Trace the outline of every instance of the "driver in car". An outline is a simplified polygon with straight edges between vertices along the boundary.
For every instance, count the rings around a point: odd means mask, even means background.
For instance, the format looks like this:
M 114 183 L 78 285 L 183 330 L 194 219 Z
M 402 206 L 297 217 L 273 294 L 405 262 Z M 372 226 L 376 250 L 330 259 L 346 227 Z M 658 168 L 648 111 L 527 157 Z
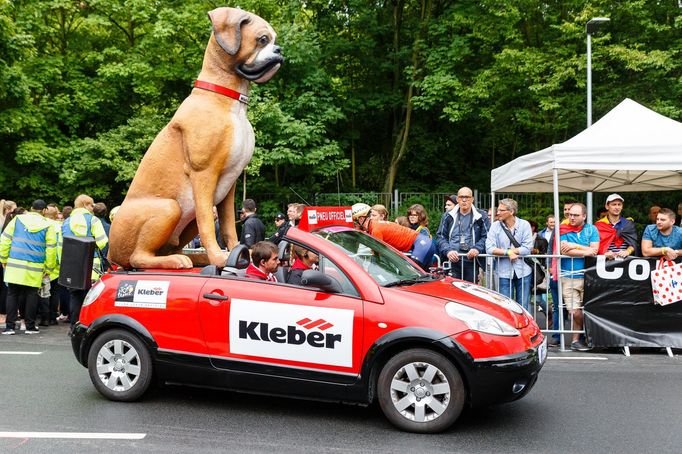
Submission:
M 272 282 L 278 282 L 274 274 L 277 270 L 279 265 L 278 254 L 278 247 L 273 243 L 269 241 L 261 241 L 254 244 L 251 253 L 251 257 L 252 261 L 246 269 L 245 277 L 252 279 L 262 280 Z
M 387 243 L 402 252 L 410 252 L 412 257 L 424 270 L 428 270 L 430 264 L 436 251 L 432 241 L 425 230 L 419 232 L 392 222 L 382 221 L 376 221 L 370 218 L 371 207 L 364 203 L 357 203 L 352 206 L 352 214 L 353 220 L 357 228 L 368 233 L 372 236 Z

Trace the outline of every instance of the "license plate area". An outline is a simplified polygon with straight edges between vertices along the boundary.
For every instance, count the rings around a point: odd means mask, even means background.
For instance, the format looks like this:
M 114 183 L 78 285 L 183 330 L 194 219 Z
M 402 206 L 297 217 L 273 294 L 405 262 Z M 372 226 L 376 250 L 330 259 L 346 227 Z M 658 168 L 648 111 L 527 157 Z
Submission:
M 538 353 L 540 364 L 544 364 L 545 361 L 547 356 L 547 337 L 545 337 L 542 342 L 538 347 Z

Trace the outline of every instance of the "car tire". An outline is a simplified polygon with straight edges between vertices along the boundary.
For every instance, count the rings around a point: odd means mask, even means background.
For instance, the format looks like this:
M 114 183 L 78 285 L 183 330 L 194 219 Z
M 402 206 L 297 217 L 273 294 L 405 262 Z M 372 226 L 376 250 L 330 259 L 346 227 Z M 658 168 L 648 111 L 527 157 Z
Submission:
M 425 349 L 411 349 L 399 353 L 386 363 L 380 372 L 377 383 L 377 395 L 380 406 L 385 416 L 393 425 L 402 430 L 419 433 L 436 433 L 449 428 L 461 414 L 466 398 L 465 388 L 460 374 L 452 362 L 439 353 Z
M 118 401 L 133 401 L 139 399 L 148 389 L 152 380 L 152 364 L 150 352 L 146 345 L 135 335 L 127 331 L 115 329 L 106 331 L 97 337 L 92 344 L 88 356 L 88 368 L 90 377 L 96 389 L 104 396 L 111 400 Z

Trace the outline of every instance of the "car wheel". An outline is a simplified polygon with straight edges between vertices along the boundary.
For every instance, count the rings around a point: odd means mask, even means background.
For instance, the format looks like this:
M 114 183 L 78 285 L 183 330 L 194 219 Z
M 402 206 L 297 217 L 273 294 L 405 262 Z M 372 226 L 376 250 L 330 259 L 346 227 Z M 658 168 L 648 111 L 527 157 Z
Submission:
M 441 354 L 425 349 L 413 349 L 399 353 L 388 361 L 381 371 L 377 384 L 377 393 L 380 406 L 384 414 L 391 423 L 402 430 L 421 433 L 435 433 L 446 429 L 454 423 L 461 413 L 465 400 L 465 391 L 462 379 L 455 366 Z
M 124 330 L 109 330 L 97 337 L 94 341 L 89 351 L 88 362 L 89 375 L 96 389 L 108 399 L 116 401 L 134 401 L 141 397 L 149 387 L 152 377 L 152 365 L 151 356 L 147 347 L 138 337 Z

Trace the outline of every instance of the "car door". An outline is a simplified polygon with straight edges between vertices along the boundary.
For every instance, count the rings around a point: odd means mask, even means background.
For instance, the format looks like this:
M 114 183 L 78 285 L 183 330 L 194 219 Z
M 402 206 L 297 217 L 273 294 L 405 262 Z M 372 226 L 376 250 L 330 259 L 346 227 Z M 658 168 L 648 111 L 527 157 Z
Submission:
M 219 369 L 242 371 L 303 378 L 307 377 L 342 383 L 354 381 L 359 374 L 362 359 L 363 315 L 363 302 L 357 295 L 345 294 L 329 294 L 315 289 L 269 282 L 231 277 L 217 277 L 208 280 L 201 291 L 199 306 L 207 346 L 212 364 Z

